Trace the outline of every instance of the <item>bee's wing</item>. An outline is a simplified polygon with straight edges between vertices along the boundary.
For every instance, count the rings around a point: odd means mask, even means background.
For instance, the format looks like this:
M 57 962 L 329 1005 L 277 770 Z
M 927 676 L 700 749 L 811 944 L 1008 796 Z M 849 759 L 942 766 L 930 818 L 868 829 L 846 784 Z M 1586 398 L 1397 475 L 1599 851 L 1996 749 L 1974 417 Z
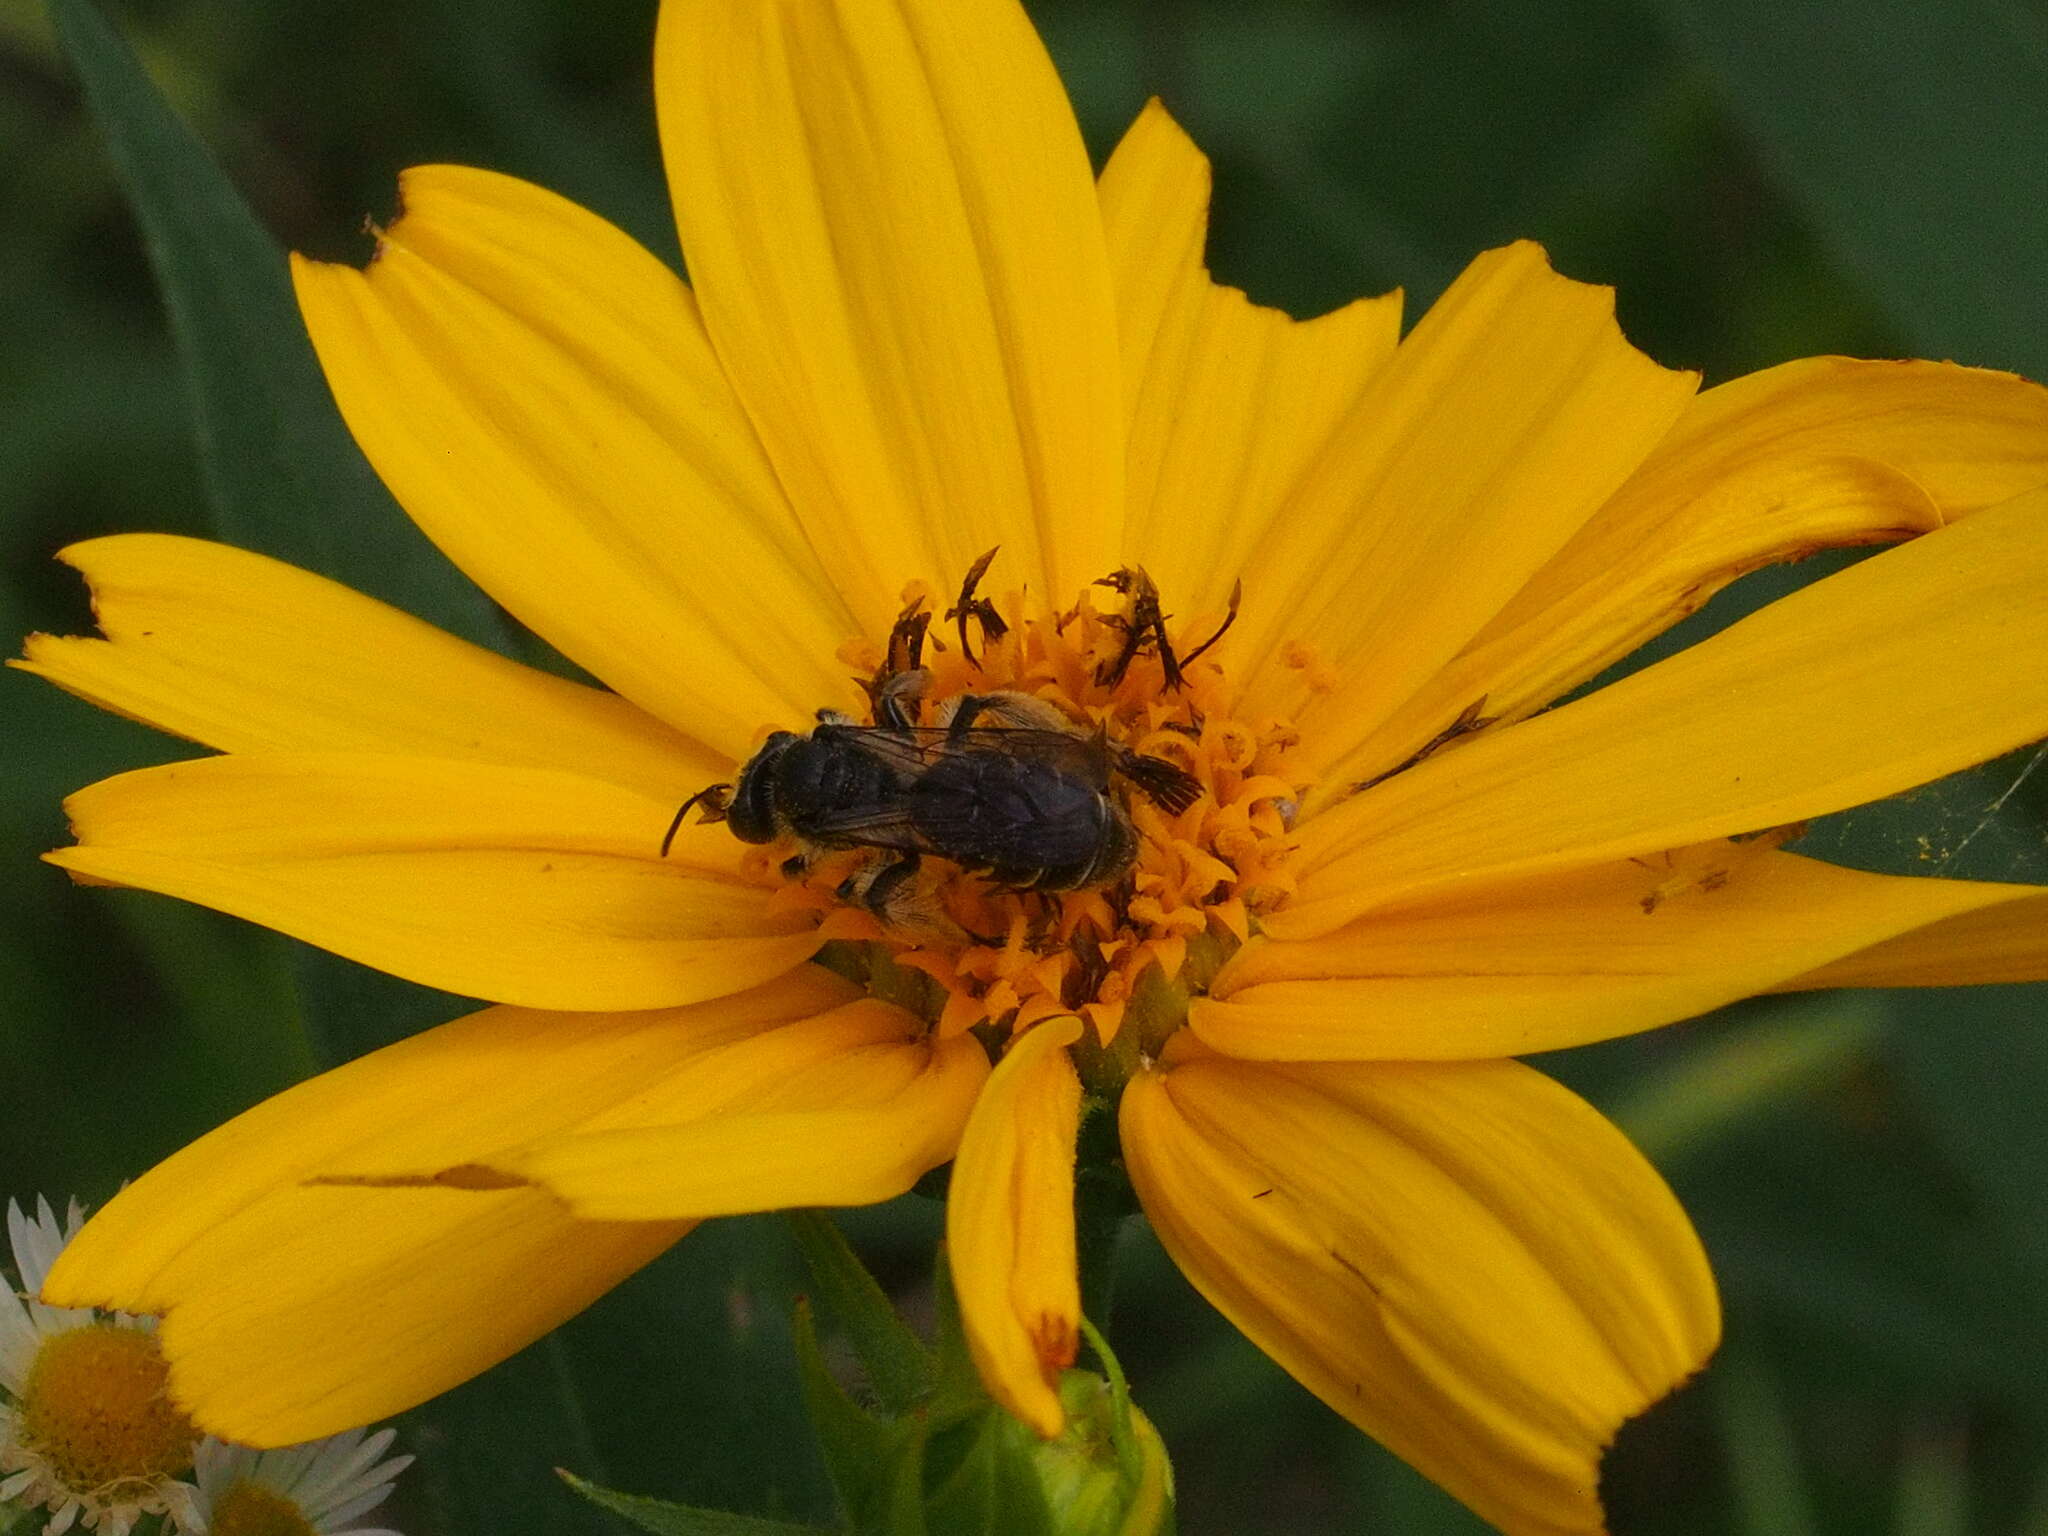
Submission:
M 976 725 L 962 731 L 947 727 L 907 727 L 831 725 L 819 727 L 815 734 L 844 741 L 914 776 L 942 758 L 962 752 L 992 752 L 1054 766 L 1076 778 L 1105 783 L 1111 759 L 1101 739 L 1047 728 Z
M 1100 788 L 1107 785 L 1111 760 L 1102 738 L 1057 730 L 1025 727 L 976 726 L 953 740 L 953 750 L 989 751 L 1055 768 L 1070 777 Z
M 942 853 L 917 826 L 901 803 L 875 802 L 871 804 L 845 807 L 828 815 L 814 818 L 808 833 L 819 842 L 832 846 L 879 848 L 920 853 Z
M 813 731 L 816 738 L 843 742 L 895 768 L 907 777 L 916 777 L 946 752 L 945 733 L 941 730 L 914 728 L 907 730 L 879 726 L 823 725 Z

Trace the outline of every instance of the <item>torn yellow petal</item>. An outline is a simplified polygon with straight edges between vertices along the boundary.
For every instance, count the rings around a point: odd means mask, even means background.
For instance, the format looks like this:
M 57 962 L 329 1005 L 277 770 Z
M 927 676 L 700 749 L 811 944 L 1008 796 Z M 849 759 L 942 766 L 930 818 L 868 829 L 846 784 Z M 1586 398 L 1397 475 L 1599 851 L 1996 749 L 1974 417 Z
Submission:
M 1400 333 L 1401 295 L 1362 300 L 1303 323 L 1211 280 L 1204 261 L 1211 186 L 1209 163 L 1156 99 L 1131 126 L 1103 171 L 1098 189 L 1117 298 L 1128 425 L 1128 522 L 1122 554 L 1148 570 L 1184 620 L 1219 610 L 1307 467 L 1318 459 L 1374 374 L 1392 355 Z
M 1551 269 L 1540 247 L 1526 242 L 1480 255 L 1428 312 L 1372 381 L 1299 484 L 1243 571 L 1248 603 L 1230 645 L 1246 667 L 1245 693 L 1297 720 L 1312 764 L 1338 760 L 1470 640 L 1636 468 L 1692 397 L 1698 377 L 1661 368 L 1628 344 L 1614 321 L 1612 291 L 1566 280 Z
M 667 859 L 659 847 L 675 808 L 622 787 L 560 772 L 367 753 L 299 753 L 213 757 L 124 774 L 77 792 L 65 804 L 80 844 L 45 856 L 83 879 L 153 890 L 227 911 L 408 979 L 495 1001 L 568 1009 L 652 1008 L 702 1000 L 762 983 L 807 959 L 820 942 L 808 919 L 769 912 L 767 891 L 738 877 L 738 845 L 721 827 L 683 827 Z
M 688 288 L 654 257 L 612 226 L 554 194 L 509 177 L 457 167 L 427 165 L 401 178 L 402 213 L 365 271 L 294 259 L 298 299 L 332 391 L 359 444 L 408 513 L 484 589 L 548 642 L 633 702 L 732 759 L 745 758 L 762 723 L 801 723 L 818 704 L 855 698 L 833 654 L 855 625 L 796 521 L 708 343 Z
M 614 695 L 520 665 L 317 575 L 228 545 L 168 535 L 134 534 L 88 540 L 60 553 L 91 585 L 95 614 L 105 639 L 32 635 L 20 666 L 99 706 L 228 752 L 331 750 L 403 753 L 566 770 L 677 801 L 730 768 L 730 763 Z
M 1475 703 L 1491 719 L 1519 719 L 1583 682 L 1699 607 L 1731 580 L 1755 568 L 1832 547 L 1911 538 L 2048 482 L 2048 390 L 2010 374 L 1929 362 L 1876 362 L 1824 356 L 1788 363 L 1701 393 L 1637 472 L 1456 659 L 1356 752 L 1333 768 L 1333 783 L 1385 771 L 1405 760 Z
M 1078 1019 L 1057 1017 L 1024 1032 L 998 1064 L 966 1125 L 947 1198 L 947 1249 L 968 1348 L 990 1396 L 1042 1436 L 1051 1439 L 1064 1429 L 1065 1416 L 1057 1394 L 1059 1378 L 1076 1356 L 1080 1313 L 1074 1217 L 1074 1175 L 1081 1088 L 1066 1048 L 1081 1036 Z
M 992 544 L 1005 551 L 993 586 L 1028 585 L 1036 598 L 1064 603 L 1115 563 L 1121 525 L 1122 447 L 1115 318 L 1090 165 L 1060 82 L 1021 7 L 1005 0 L 690 0 L 661 7 L 655 77 L 662 143 L 687 261 L 715 344 L 815 544 L 870 633 L 886 631 L 904 582 L 918 576 L 950 586 Z
M 579 1216 L 592 1220 L 662 1220 L 804 1206 L 850 1206 L 876 1203 L 905 1193 L 927 1172 L 952 1157 L 974 1100 L 989 1071 L 980 1041 L 968 1035 L 940 1042 L 925 1035 L 920 1021 L 883 1003 L 867 1005 L 891 1016 L 895 1038 L 844 1052 L 804 1073 L 768 1078 L 744 1101 L 692 1120 L 653 1123 L 659 1110 L 642 1104 L 577 1132 L 538 1141 L 477 1160 L 488 1173 L 540 1185 Z
M 1319 938 L 1296 942 L 1256 938 L 1233 958 L 1189 1013 L 1190 1026 L 1209 1046 L 1235 1057 L 1280 1060 L 1491 1059 L 1589 1043 L 1691 1017 L 1828 967 L 1968 913 L 1996 914 L 2008 941 L 2030 921 L 2039 930 L 2042 892 L 2032 887 L 1868 874 L 1772 850 L 1766 842 L 1716 842 L 1661 855 L 1511 881 L 1380 912 Z M 2048 938 L 2035 933 L 2031 970 L 2048 970 Z
M 459 1163 L 521 1138 L 586 1122 L 661 1083 L 691 1074 L 740 1044 L 845 1006 L 857 989 L 810 966 L 758 989 L 695 1007 L 618 1015 L 488 1008 L 366 1056 L 277 1095 L 177 1153 L 115 1196 L 58 1257 L 43 1290 L 51 1299 L 169 1315 L 163 1334 L 175 1395 L 212 1432 L 258 1446 L 298 1442 L 389 1415 L 461 1382 L 551 1328 L 677 1238 L 687 1223 L 580 1223 L 544 1192 L 309 1187 L 304 1181 L 339 1161 Z
M 1517 1062 L 1261 1066 L 1189 1051 L 1128 1085 L 1121 1112 L 1124 1149 L 1134 1185 L 1165 1247 L 1207 1299 L 1324 1401 L 1511 1536 L 1590 1536 L 1605 1529 L 1597 1490 L 1601 1456 L 1622 1423 L 1668 1393 L 1699 1367 L 1719 1338 L 1718 1302 L 1701 1247 L 1667 1186 L 1616 1129 L 1569 1091 Z
M 2048 669 L 2024 662 L 2048 649 L 2048 492 L 2033 492 L 1879 555 L 1790 595 L 1680 654 L 1546 714 L 1456 744 L 1303 825 L 1304 865 L 1296 903 L 1266 921 L 1276 937 L 1313 938 L 1393 900 L 1541 871 L 1641 855 L 1797 821 L 1897 793 L 2048 735 Z

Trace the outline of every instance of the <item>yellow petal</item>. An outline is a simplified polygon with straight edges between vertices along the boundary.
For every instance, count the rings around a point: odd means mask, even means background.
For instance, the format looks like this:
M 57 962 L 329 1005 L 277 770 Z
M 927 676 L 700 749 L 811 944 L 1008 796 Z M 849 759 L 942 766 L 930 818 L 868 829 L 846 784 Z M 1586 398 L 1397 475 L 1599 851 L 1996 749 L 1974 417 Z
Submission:
M 1337 782 L 1385 771 L 1404 761 L 1476 702 L 1490 719 L 1518 719 L 1574 688 L 1701 605 L 1728 582 L 1748 571 L 1824 548 L 1907 539 L 2048 482 L 2048 391 L 2010 374 L 1927 362 L 1874 362 L 1828 357 L 1793 362 L 1730 382 L 1700 395 L 1641 468 L 1458 657 L 1357 752 L 1333 769 Z
M 1303 749 L 1315 763 L 1340 758 L 1467 643 L 1636 468 L 1691 398 L 1698 378 L 1660 368 L 1629 345 L 1614 322 L 1612 291 L 1566 280 L 1551 270 L 1540 247 L 1525 243 L 1481 255 L 1436 303 L 1372 381 L 1245 565 L 1245 614 L 1230 643 L 1249 668 L 1247 695 L 1305 725 Z
M 817 547 L 871 631 L 886 628 L 907 579 L 925 577 L 950 590 L 978 554 L 1004 546 L 991 589 L 1025 585 L 1061 604 L 1114 564 L 1121 524 L 1122 442 L 1114 309 L 1090 165 L 1058 79 L 1022 9 L 1012 0 L 676 0 L 661 9 L 655 73 L 662 142 L 687 260 L 720 355 Z
M 2037 887 L 1866 874 L 1772 850 L 1763 842 L 1716 842 L 1669 854 L 1523 878 L 1374 914 L 1320 938 L 1295 942 L 1256 938 L 1217 975 L 1210 998 L 1193 1004 L 1189 1025 L 1211 1047 L 1236 1057 L 1276 1060 L 1489 1059 L 1583 1044 L 1691 1017 L 1750 995 L 1803 982 L 1792 980 L 1870 950 L 1981 910 L 2010 941 L 2031 923 L 2031 973 L 2048 970 L 2048 936 L 2043 936 Z
M 2019 887 L 1991 887 L 2022 892 L 2018 899 L 1981 906 L 1883 941 L 1780 984 L 1779 991 L 1842 987 L 1919 987 L 2048 980 L 2048 889 Z
M 1605 1529 L 1597 1491 L 1601 1454 L 1623 1424 L 1696 1371 L 1718 1339 L 1718 1306 L 1704 1254 L 1664 1182 L 1609 1122 L 1558 1084 L 1515 1062 L 1268 1066 L 1191 1053 L 1177 1066 L 1133 1080 L 1123 1097 L 1122 1138 L 1131 1177 L 1162 1242 L 1203 1295 L 1324 1401 L 1511 1536 L 1586 1536 Z
M 154 890 L 229 912 L 411 980 L 491 1000 L 567 1009 L 650 1008 L 701 1000 L 759 984 L 805 961 L 820 941 L 807 919 L 769 913 L 766 892 L 737 875 L 739 844 L 722 827 L 684 827 L 667 859 L 658 850 L 675 808 L 615 785 L 558 772 L 373 753 L 228 755 L 123 774 L 80 791 L 65 803 L 80 845 L 45 856 L 86 880 Z
M 693 1007 L 631 1014 L 563 1014 L 494 1007 L 420 1034 L 285 1091 L 195 1142 L 119 1193 L 68 1247 L 47 1278 L 45 1295 L 139 1312 L 169 1312 L 163 1335 L 175 1394 L 205 1428 L 259 1446 L 297 1442 L 386 1416 L 455 1385 L 531 1341 L 670 1244 L 688 1223 L 582 1223 L 544 1192 L 310 1187 L 303 1181 L 339 1161 L 461 1161 L 524 1137 L 583 1123 L 658 1084 L 685 1077 L 755 1036 L 801 1030 L 814 1015 L 845 1006 L 856 989 L 808 966 L 756 991 Z
M 400 181 L 404 209 L 366 270 L 294 260 L 299 301 L 329 383 L 357 441 L 409 514 L 475 580 L 544 639 L 638 705 L 731 758 L 743 758 L 762 723 L 801 723 L 815 707 L 852 697 L 833 653 L 855 627 L 792 514 L 705 337 L 690 291 L 657 260 L 612 226 L 557 196 L 509 177 L 450 166 L 409 170 Z
M 1870 559 L 1791 595 L 1686 651 L 1549 713 L 1458 743 L 1304 824 L 1304 866 L 1297 903 L 1267 920 L 1268 931 L 1285 938 L 1315 937 L 1393 899 L 1550 869 L 1642 855 L 1784 824 L 1877 799 L 1991 758 L 2048 733 L 2048 670 L 2026 661 L 2048 648 L 2048 491 L 2018 498 Z
M 980 1041 L 964 1034 L 942 1042 L 927 1037 L 920 1020 L 876 1001 L 865 1006 L 889 1023 L 893 1037 L 841 1052 L 800 1073 L 763 1073 L 745 1102 L 693 1120 L 653 1124 L 662 1108 L 639 1104 L 577 1133 L 550 1138 L 476 1160 L 489 1173 L 542 1186 L 579 1216 L 594 1220 L 660 1220 L 802 1206 L 847 1206 L 877 1203 L 907 1192 L 926 1172 L 953 1157 L 971 1107 L 989 1071 Z
M 968 1349 L 991 1396 L 1046 1439 L 1061 1433 L 1066 1419 L 1056 1391 L 1060 1376 L 1076 1357 L 1080 1312 L 1074 1218 L 1075 1147 L 1080 1115 L 1080 1084 L 1065 1048 L 1081 1036 L 1078 1019 L 1058 1018 L 1038 1024 L 1015 1042 L 993 1072 L 962 1137 L 947 1198 L 947 1248 Z
M 88 540 L 60 552 L 91 584 L 95 613 L 105 639 L 33 635 L 21 666 L 106 709 L 229 752 L 341 750 L 401 753 L 561 769 L 678 801 L 730 768 L 730 763 L 613 695 L 517 664 L 317 575 L 228 545 L 167 535 L 135 534 Z
M 1332 433 L 1394 350 L 1399 335 L 1401 296 L 1366 299 L 1302 323 L 1209 279 L 1204 259 L 1211 186 L 1210 164 L 1156 99 L 1135 120 L 1104 170 L 1098 189 L 1117 298 L 1128 426 L 1128 519 L 1123 554 L 1146 567 L 1171 605 L 1185 618 L 1219 610 L 1306 469 L 1326 450 Z

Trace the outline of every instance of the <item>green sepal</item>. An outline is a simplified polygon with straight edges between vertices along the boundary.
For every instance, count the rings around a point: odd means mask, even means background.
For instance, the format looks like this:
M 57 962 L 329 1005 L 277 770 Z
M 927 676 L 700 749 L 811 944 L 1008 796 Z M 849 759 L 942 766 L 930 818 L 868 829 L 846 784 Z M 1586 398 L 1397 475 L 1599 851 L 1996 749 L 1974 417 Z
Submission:
M 48 0 L 60 46 L 77 73 L 142 232 L 189 382 L 200 465 L 218 529 L 223 538 L 347 582 L 474 641 L 491 643 L 504 635 L 492 605 L 410 524 L 356 447 L 332 400 L 298 311 L 282 246 L 261 225 L 220 167 L 164 100 L 132 51 L 88 0 Z
M 1082 1329 L 1105 1374 L 1069 1370 L 1059 1388 L 1070 1426 L 1060 1439 L 1048 1443 L 988 1398 L 968 1348 L 943 1247 L 934 1270 L 937 1384 L 928 1412 L 933 1424 L 926 1459 L 926 1516 L 930 1536 L 1069 1536 L 1077 1531 L 1092 1536 L 1170 1536 L 1174 1528 L 1171 1468 L 1156 1431 L 1134 1406 L 1120 1366 L 1093 1325 L 1083 1318 Z M 1114 1475 L 1105 1478 L 1104 1447 L 1113 1457 Z
M 862 1536 L 927 1536 L 923 1498 L 924 1466 L 928 1421 L 918 1412 L 899 1418 L 882 1418 L 857 1403 L 833 1378 L 818 1339 L 814 1315 L 806 1299 L 798 1299 L 794 1323 L 794 1342 L 806 1406 L 830 1477 L 852 1530 Z
M 827 1316 L 842 1329 L 862 1368 L 879 1407 L 886 1415 L 906 1414 L 929 1397 L 933 1385 L 934 1363 L 932 1353 L 899 1317 L 886 1294 L 856 1256 L 837 1227 L 819 1211 L 799 1210 L 785 1213 Z
M 925 1513 L 928 1536 L 1057 1536 L 1061 1529 L 1032 1469 L 1031 1459 L 1039 1441 L 1028 1427 L 984 1398 L 980 1410 L 932 1436 L 927 1455 Z
M 558 1468 L 555 1474 L 578 1495 L 655 1536 L 836 1536 L 831 1528 L 693 1507 L 609 1490 Z

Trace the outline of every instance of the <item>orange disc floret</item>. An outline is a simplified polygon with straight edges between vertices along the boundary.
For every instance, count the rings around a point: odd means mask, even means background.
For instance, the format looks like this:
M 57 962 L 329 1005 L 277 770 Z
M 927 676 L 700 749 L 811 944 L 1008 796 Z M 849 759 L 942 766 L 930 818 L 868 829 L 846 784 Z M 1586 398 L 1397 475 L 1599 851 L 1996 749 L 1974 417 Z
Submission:
M 1098 604 L 1092 591 L 1063 613 L 1032 613 L 1020 592 L 993 599 L 974 595 L 984 560 L 942 618 L 929 613 L 930 593 L 919 583 L 905 589 L 904 618 L 888 641 L 849 640 L 839 658 L 870 676 L 871 726 L 890 720 L 936 743 L 961 709 L 983 709 L 961 739 L 994 744 L 1008 720 L 1072 735 L 1117 766 L 1108 787 L 1136 848 L 1111 879 L 1016 889 L 944 857 L 912 857 L 871 848 L 812 847 L 786 865 L 780 849 L 757 854 L 749 869 L 782 885 L 781 902 L 816 911 L 830 937 L 878 946 L 898 969 L 930 978 L 935 1027 L 944 1036 L 979 1027 L 1005 1037 L 1055 1015 L 1080 1014 L 1105 1045 L 1116 1036 L 1140 979 L 1152 971 L 1172 983 L 1187 964 L 1191 941 L 1232 949 L 1293 890 L 1290 817 L 1306 783 L 1294 764 L 1295 733 L 1284 719 L 1239 717 L 1224 664 L 1207 653 L 1231 615 L 1206 615 L 1172 627 L 1143 571 L 1122 571 L 1103 582 L 1117 598 Z M 1155 777 L 1184 786 L 1171 795 L 1149 792 Z

